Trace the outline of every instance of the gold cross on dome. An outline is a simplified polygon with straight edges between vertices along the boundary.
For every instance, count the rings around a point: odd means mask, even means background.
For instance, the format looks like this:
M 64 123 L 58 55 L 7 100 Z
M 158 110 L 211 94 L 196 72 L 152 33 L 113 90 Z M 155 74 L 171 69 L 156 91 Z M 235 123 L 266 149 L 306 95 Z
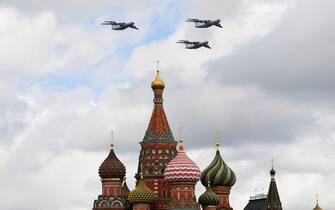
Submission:
M 110 145 L 113 150 L 114 148 L 114 131 L 111 131 L 111 145 Z

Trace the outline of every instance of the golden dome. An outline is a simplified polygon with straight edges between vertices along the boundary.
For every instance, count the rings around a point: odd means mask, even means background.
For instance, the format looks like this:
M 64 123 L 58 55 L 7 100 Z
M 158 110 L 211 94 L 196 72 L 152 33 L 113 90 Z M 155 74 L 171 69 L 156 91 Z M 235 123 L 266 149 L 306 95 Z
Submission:
M 323 209 L 319 206 L 318 201 L 317 203 L 313 210 L 321 210 Z
M 152 190 L 147 187 L 143 179 L 143 174 L 141 171 L 139 183 L 135 189 L 131 191 L 128 195 L 128 199 L 131 204 L 152 204 L 157 198 L 155 194 Z
M 159 75 L 159 71 L 158 70 L 155 78 L 152 82 L 151 85 L 152 89 L 164 89 L 165 87 L 165 83 L 161 80 Z

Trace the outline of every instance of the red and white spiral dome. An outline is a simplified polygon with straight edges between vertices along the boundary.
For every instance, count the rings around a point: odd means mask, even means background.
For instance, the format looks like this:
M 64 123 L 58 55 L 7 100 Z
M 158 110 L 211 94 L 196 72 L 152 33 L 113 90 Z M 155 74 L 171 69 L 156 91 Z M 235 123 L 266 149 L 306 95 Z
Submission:
M 201 174 L 201 172 L 199 168 L 186 154 L 184 150 L 184 148 L 182 140 L 181 140 L 179 145 L 179 149 L 177 154 L 170 162 L 165 169 L 164 174 L 164 178 L 168 181 L 188 181 L 195 182 L 199 181 Z

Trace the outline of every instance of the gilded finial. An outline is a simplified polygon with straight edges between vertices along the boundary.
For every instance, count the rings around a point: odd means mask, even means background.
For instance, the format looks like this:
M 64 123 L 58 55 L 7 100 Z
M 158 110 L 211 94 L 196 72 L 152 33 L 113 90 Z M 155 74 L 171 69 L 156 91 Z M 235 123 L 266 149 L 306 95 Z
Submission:
M 179 140 L 180 143 L 183 143 L 183 127 L 180 127 L 179 130 L 180 137 Z
M 316 196 L 317 206 L 318 204 L 318 194 L 317 192 Z
M 274 159 L 271 160 L 272 169 L 270 171 L 271 178 L 274 179 L 276 172 L 274 169 Z
M 114 148 L 114 131 L 111 131 L 111 146 L 110 144 L 112 151 Z
M 217 130 L 216 135 L 216 150 L 219 151 L 220 149 L 221 134 L 219 130 Z

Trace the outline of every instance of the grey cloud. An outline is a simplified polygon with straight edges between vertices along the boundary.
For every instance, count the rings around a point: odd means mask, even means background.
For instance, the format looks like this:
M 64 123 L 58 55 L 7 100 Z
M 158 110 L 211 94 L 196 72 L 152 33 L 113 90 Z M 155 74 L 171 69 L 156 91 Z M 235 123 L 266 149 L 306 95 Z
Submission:
M 335 88 L 335 77 L 333 69 L 334 63 L 335 23 L 332 12 L 335 7 L 334 1 L 319 2 L 313 1 L 298 1 L 296 6 L 288 10 L 287 14 L 278 26 L 268 35 L 262 38 L 256 38 L 246 45 L 243 45 L 235 49 L 235 53 L 227 57 L 218 59 L 208 64 L 209 79 L 219 81 L 224 85 L 253 85 L 258 86 L 269 94 L 286 97 L 290 95 L 301 100 L 311 101 L 321 99 L 334 102 L 332 93 Z
M 0 94 L 0 145 L 8 147 L 14 143 L 14 139 L 28 126 L 27 123 L 29 116 L 27 116 L 28 106 L 26 102 L 22 100 L 17 96 L 16 96 L 14 91 L 8 88 L 5 92 Z

